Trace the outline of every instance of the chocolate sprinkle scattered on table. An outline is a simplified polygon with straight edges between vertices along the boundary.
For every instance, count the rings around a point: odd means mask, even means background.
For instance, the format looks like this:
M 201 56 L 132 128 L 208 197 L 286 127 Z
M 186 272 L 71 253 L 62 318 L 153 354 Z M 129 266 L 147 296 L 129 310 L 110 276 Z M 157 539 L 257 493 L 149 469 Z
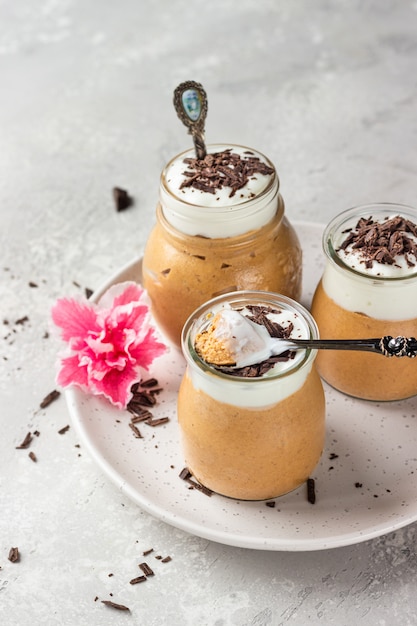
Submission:
M 118 212 L 125 210 L 133 205 L 133 199 L 126 190 L 119 187 L 113 187 L 113 196 L 116 208 Z
M 130 610 L 127 606 L 120 604 L 118 604 L 112 601 L 108 600 L 102 600 L 101 602 L 105 605 L 112 608 L 123 611 L 130 611 Z
M 145 576 L 154 576 L 154 572 L 146 562 L 144 562 L 139 564 L 139 568 L 141 569 Z
M 51 404 L 54 401 L 59 398 L 60 394 L 61 393 L 57 390 L 53 390 L 46 396 L 45 397 L 40 404 L 40 408 L 45 408 Z
M 400 215 L 387 219 L 381 223 L 374 221 L 372 217 L 359 219 L 355 228 L 347 230 L 348 235 L 338 250 L 346 250 L 349 246 L 358 251 L 366 268 L 372 268 L 374 261 L 384 264 L 396 265 L 396 256 L 404 256 L 408 267 L 415 267 L 417 262 L 417 244 L 413 237 L 417 238 L 417 225 Z
M 63 427 L 59 430 L 58 429 L 58 434 L 60 434 L 61 435 L 66 433 L 70 428 L 70 427 L 71 426 L 67 425 Z
M 20 555 L 18 547 L 12 547 L 9 552 L 8 559 L 10 561 L 13 563 L 15 563 L 19 561 L 20 559 Z
M 233 197 L 239 189 L 243 188 L 247 183 L 255 174 L 270 175 L 274 174 L 274 169 L 270 167 L 249 151 L 245 152 L 245 159 L 230 149 L 227 149 L 221 152 L 207 154 L 204 159 L 192 158 L 183 159 L 188 168 L 182 174 L 187 178 L 181 184 L 180 189 L 191 187 L 198 190 L 209 193 L 214 194 L 219 190 L 225 187 L 232 188 L 229 197 Z
M 37 458 L 34 452 L 32 450 L 28 455 L 30 459 L 34 462 L 37 462 Z
M 133 585 L 144 582 L 147 580 L 146 576 L 142 575 L 134 578 L 129 581 L 131 585 Z
M 29 431 L 20 445 L 16 446 L 16 449 L 24 449 L 28 448 L 33 438 L 31 433 Z

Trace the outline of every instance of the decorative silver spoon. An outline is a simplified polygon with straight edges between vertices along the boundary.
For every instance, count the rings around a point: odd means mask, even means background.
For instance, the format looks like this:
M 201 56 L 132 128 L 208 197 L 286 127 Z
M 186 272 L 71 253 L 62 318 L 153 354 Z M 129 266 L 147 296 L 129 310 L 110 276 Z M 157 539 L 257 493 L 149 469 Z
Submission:
M 210 355 L 205 355 L 196 342 L 196 349 L 200 356 L 209 363 L 219 366 L 227 365 L 231 367 L 240 368 L 255 364 L 288 351 L 304 349 L 348 350 L 372 352 L 389 357 L 395 356 L 400 357 L 406 356 L 410 358 L 417 356 L 417 339 L 411 338 L 385 336 L 381 338 L 357 339 L 289 339 L 275 338 L 270 336 L 265 326 L 256 323 L 234 310 L 226 309 L 216 314 L 216 329 L 211 337 L 212 345 L 214 341 L 221 348 L 213 359 Z
M 184 125 L 188 127 L 189 131 L 193 138 L 197 158 L 203 160 L 206 155 L 206 149 L 204 137 L 205 127 L 205 122 L 208 106 L 207 96 L 205 91 L 201 84 L 193 81 L 186 81 L 178 86 L 174 92 L 174 106 L 178 116 Z

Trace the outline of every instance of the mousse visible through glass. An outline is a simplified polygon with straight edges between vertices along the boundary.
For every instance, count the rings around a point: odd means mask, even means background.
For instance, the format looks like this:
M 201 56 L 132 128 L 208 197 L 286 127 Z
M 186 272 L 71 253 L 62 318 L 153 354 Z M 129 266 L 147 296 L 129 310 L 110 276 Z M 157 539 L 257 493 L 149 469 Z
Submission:
M 178 397 L 178 415 L 183 453 L 188 469 L 200 483 L 219 494 L 242 500 L 262 500 L 280 496 L 298 487 L 310 477 L 320 458 L 324 446 L 325 428 L 325 405 L 323 387 L 314 364 L 315 353 L 309 350 L 286 353 L 261 364 L 235 370 L 210 366 L 195 350 L 195 337 L 209 327 L 212 315 L 223 307 L 236 308 L 262 322 L 262 315 L 266 315 L 272 324 L 271 328 L 289 330 L 291 336 L 316 337 L 317 331 L 313 319 L 300 305 L 282 296 L 247 291 L 216 298 L 202 307 L 188 320 L 183 332 L 183 348 L 187 363 L 187 369 L 181 384 Z M 254 313 L 252 306 L 259 307 Z
M 388 336 L 417 337 L 417 269 L 416 265 L 417 221 L 417 210 L 400 205 L 382 204 L 352 209 L 341 214 L 330 223 L 324 234 L 324 247 L 327 257 L 327 265 L 314 295 L 311 310 L 323 338 L 374 338 Z M 323 351 L 319 352 L 316 360 L 318 371 L 324 380 L 337 389 L 351 396 L 374 401 L 389 401 L 407 398 L 417 393 L 417 359 L 388 357 L 369 353 L 349 351 Z
M 181 331 L 186 320 L 197 307 L 219 294 L 246 289 L 278 292 L 298 300 L 301 293 L 302 254 L 298 237 L 285 215 L 284 203 L 279 191 L 279 182 L 275 169 L 269 160 L 259 153 L 240 146 L 208 146 L 207 167 L 202 167 L 202 162 L 193 158 L 192 150 L 179 155 L 168 164 L 161 176 L 160 200 L 156 211 L 157 222 L 149 236 L 145 250 L 143 264 L 144 285 L 149 294 L 155 319 L 164 334 L 175 344 L 180 345 Z M 217 169 L 234 173 L 246 167 L 249 173 L 237 179 L 216 177 Z M 257 163 L 260 170 L 250 173 Z M 208 185 L 205 175 L 213 182 Z

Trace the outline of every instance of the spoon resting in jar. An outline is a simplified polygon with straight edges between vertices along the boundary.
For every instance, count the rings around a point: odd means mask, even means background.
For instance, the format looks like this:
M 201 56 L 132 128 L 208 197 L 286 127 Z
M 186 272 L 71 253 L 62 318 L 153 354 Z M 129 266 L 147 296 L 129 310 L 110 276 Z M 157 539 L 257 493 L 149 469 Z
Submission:
M 195 348 L 200 357 L 209 364 L 220 367 L 224 366 L 240 368 L 256 364 L 285 352 L 304 349 L 350 350 L 372 352 L 389 357 L 393 356 L 400 357 L 406 356 L 410 358 L 417 356 L 417 339 L 411 338 L 386 336 L 379 338 L 357 339 L 313 339 L 277 338 L 271 336 L 264 325 L 254 322 L 236 310 L 230 309 L 224 309 L 214 315 L 208 328 L 197 335 L 195 341 Z

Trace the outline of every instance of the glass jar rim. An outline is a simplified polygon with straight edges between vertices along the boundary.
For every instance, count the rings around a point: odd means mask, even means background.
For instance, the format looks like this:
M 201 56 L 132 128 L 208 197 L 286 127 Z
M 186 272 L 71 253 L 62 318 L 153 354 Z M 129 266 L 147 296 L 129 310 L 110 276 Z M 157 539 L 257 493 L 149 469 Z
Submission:
M 322 247 L 327 258 L 340 270 L 349 272 L 351 275 L 368 282 L 371 281 L 375 284 L 385 284 L 402 283 L 415 280 L 417 276 L 417 264 L 414 272 L 406 275 L 398 276 L 382 276 L 372 275 L 353 268 L 349 265 L 338 255 L 336 250 L 333 245 L 333 236 L 339 231 L 353 218 L 369 217 L 373 217 L 375 213 L 380 214 L 388 211 L 405 217 L 411 219 L 417 224 L 417 209 L 409 205 L 399 203 L 385 202 L 376 202 L 352 207 L 339 213 L 333 218 L 330 221 L 325 228 L 322 237 Z
M 188 364 L 201 372 L 211 374 L 219 379 L 242 384 L 260 384 L 283 379 L 311 363 L 316 358 L 317 350 L 312 349 L 298 350 L 301 355 L 299 359 L 294 359 L 293 365 L 283 371 L 274 373 L 269 372 L 267 376 L 259 377 L 243 377 L 226 373 L 210 365 L 199 356 L 194 347 L 194 338 L 197 333 L 204 325 L 204 316 L 210 313 L 212 308 L 224 303 L 236 308 L 250 304 L 281 307 L 301 315 L 309 331 L 309 339 L 317 339 L 319 335 L 318 327 L 310 312 L 303 305 L 288 297 L 277 293 L 258 290 L 241 290 L 221 295 L 211 299 L 196 309 L 188 318 L 183 327 L 181 341 L 183 354 Z

